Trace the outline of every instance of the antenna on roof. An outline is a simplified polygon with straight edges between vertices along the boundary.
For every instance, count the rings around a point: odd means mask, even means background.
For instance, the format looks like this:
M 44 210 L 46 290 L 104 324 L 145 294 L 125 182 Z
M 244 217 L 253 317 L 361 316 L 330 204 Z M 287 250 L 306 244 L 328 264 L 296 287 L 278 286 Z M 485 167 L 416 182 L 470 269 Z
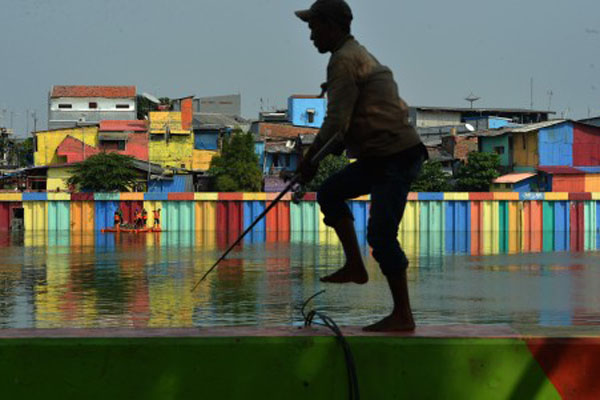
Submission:
M 473 94 L 473 92 L 471 92 L 465 99 L 466 101 L 470 102 L 470 106 L 471 110 L 473 107 L 473 103 L 481 98 Z

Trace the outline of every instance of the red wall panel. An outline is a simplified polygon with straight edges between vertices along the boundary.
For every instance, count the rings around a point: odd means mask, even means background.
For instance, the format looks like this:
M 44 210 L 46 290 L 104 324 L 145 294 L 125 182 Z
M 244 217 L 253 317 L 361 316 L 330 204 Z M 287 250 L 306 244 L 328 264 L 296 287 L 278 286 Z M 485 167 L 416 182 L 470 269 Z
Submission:
M 134 223 L 134 214 L 136 210 L 142 211 L 143 207 L 143 201 L 120 201 L 120 209 L 122 212 L 124 221 L 130 223 Z M 148 212 L 150 210 L 145 210 Z
M 234 231 L 239 232 L 243 231 L 243 205 L 242 201 L 219 201 L 217 204 L 217 214 L 216 231 Z
M 585 175 L 565 174 L 567 175 L 554 175 L 552 178 L 552 192 L 585 192 Z
M 597 127 L 580 124 L 573 124 L 573 139 L 574 143 L 573 148 L 573 166 L 595 166 L 600 165 L 600 127 Z
M 10 216 L 11 212 L 10 207 L 10 203 L 6 202 L 0 202 L 0 231 L 8 231 L 10 228 Z
M 570 201 L 570 250 L 575 251 L 584 251 L 584 236 L 585 232 L 584 219 L 584 203 L 581 201 Z

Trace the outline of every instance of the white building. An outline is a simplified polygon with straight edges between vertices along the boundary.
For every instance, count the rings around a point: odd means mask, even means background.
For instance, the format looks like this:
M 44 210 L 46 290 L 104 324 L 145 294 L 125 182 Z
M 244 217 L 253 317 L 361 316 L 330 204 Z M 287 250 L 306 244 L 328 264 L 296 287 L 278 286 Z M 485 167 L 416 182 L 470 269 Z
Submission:
M 136 86 L 53 86 L 49 94 L 48 109 L 48 130 L 75 127 L 78 123 L 91 124 L 98 123 L 102 120 L 137 120 L 136 99 Z

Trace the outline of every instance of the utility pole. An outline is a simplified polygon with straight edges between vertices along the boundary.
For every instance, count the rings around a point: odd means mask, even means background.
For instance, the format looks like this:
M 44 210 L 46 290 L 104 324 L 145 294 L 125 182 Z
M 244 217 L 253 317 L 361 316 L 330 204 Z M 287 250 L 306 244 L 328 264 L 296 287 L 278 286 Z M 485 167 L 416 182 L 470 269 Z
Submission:
M 29 109 L 27 109 L 26 112 L 26 135 L 30 134 L 29 133 Z
M 37 114 L 35 110 L 34 110 L 32 114 L 33 121 L 34 123 L 34 127 L 33 132 L 36 132 L 37 130 Z
M 547 93 L 549 99 L 548 104 L 548 111 L 552 110 L 551 109 L 551 104 L 553 93 L 552 89 L 551 91 L 550 89 Z
M 533 77 L 531 77 L 530 80 L 530 109 L 533 110 L 534 103 L 533 100 Z

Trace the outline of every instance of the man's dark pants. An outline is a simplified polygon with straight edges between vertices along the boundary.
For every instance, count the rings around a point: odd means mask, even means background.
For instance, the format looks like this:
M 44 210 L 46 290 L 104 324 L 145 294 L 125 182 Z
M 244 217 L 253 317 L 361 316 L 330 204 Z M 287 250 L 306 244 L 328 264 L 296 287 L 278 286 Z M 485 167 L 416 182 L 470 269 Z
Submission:
M 324 182 L 317 193 L 318 202 L 324 215 L 324 223 L 329 226 L 333 226 L 342 218 L 353 218 L 350 208 L 345 201 L 366 194 L 371 194 L 371 202 L 367 232 L 367 240 L 373 251 L 373 255 L 385 276 L 393 277 L 405 271 L 408 265 L 408 260 L 397 239 L 398 230 L 405 208 L 411 184 L 418 175 L 422 166 L 425 156 L 417 152 L 407 157 L 405 153 L 391 157 L 358 160 L 350 164 L 339 172 L 333 175 Z

